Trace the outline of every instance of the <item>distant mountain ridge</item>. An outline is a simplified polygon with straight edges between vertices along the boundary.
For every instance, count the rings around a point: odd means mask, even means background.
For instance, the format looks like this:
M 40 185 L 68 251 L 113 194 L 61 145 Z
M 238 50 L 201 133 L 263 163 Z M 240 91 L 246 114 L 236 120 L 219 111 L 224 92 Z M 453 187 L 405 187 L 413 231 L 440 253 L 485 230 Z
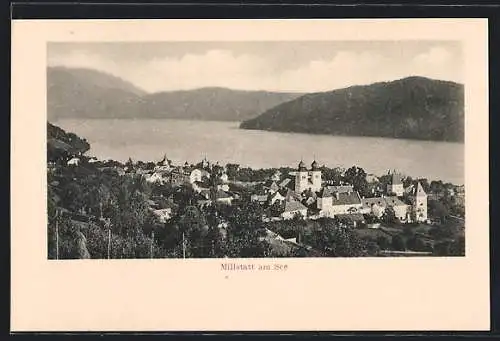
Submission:
M 239 128 L 274 131 L 353 136 L 370 136 L 458 142 L 464 142 L 464 85 L 456 83 L 419 77 L 408 77 L 397 81 L 375 83 L 370 85 L 354 86 L 327 92 L 307 94 L 293 100 L 277 105 L 255 118 L 242 122 Z
M 48 118 L 52 120 L 59 118 L 169 118 L 199 120 L 234 121 L 243 121 L 257 116 L 263 112 L 279 104 L 297 98 L 303 94 L 297 93 L 282 93 L 262 91 L 245 91 L 214 87 L 191 90 L 154 93 L 149 94 L 123 79 L 96 70 L 59 67 L 48 67 L 47 74 Z

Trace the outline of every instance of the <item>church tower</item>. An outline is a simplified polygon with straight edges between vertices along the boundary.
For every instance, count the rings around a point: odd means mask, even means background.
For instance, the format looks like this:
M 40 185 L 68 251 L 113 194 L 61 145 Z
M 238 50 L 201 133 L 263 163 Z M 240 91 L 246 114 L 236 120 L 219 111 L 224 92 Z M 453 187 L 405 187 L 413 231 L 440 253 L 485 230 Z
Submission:
M 311 165 L 311 183 L 312 181 L 311 189 L 313 192 L 317 192 L 321 190 L 322 180 L 321 175 L 321 171 L 319 168 L 319 164 L 318 164 L 315 159 Z
M 416 220 L 420 222 L 423 221 L 427 220 L 428 216 L 427 215 L 427 195 L 419 182 L 415 190 L 414 195 L 414 211 L 416 216 Z
M 303 161 L 301 160 L 298 166 L 298 171 L 296 172 L 295 179 L 295 192 L 300 194 L 301 193 L 308 188 L 308 172 Z
M 387 186 L 387 194 L 390 195 L 395 195 L 399 197 L 403 196 L 404 190 L 403 183 L 402 183 L 400 175 L 398 174 L 394 171 L 392 174 L 391 180 L 389 184 Z

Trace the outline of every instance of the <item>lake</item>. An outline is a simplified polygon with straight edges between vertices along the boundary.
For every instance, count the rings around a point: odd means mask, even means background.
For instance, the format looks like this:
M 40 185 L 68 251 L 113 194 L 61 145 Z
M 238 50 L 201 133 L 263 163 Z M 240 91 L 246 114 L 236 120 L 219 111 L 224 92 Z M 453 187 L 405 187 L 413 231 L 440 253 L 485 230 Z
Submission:
M 347 137 L 247 130 L 238 129 L 239 122 L 192 121 L 164 119 L 93 119 L 89 120 L 73 119 L 61 119 L 51 123 L 85 138 L 91 145 L 91 150 L 87 153 L 102 159 L 110 159 L 125 161 L 130 157 L 134 160 L 151 161 L 161 160 L 164 154 L 178 165 L 187 161 L 191 163 L 200 161 L 205 157 L 210 161 L 224 164 L 230 162 L 254 168 L 261 168 L 287 166 L 295 167 L 301 158 L 309 165 L 315 158 L 321 164 L 331 167 L 350 167 L 354 165 L 361 167 L 368 173 L 379 175 L 387 173 L 388 169 L 395 169 L 407 175 L 460 184 L 464 183 L 464 144 L 456 143 L 368 137 Z

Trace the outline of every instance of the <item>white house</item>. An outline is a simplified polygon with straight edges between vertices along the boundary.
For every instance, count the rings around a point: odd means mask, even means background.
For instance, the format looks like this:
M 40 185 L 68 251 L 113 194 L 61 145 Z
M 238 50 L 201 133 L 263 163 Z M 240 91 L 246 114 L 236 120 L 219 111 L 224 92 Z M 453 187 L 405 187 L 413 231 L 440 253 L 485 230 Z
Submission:
M 153 174 L 147 174 L 145 177 L 146 181 L 150 183 L 163 183 L 163 176 L 162 174 L 158 172 L 154 172 Z
M 67 163 L 67 165 L 74 166 L 78 166 L 80 161 L 80 159 L 78 158 L 74 158 L 70 159 Z
M 189 174 L 189 182 L 192 184 L 197 181 L 200 182 L 202 181 L 202 177 L 203 173 L 202 170 L 198 169 L 193 169 Z
M 322 189 L 318 196 L 317 207 L 320 211 L 320 215 L 326 217 L 333 217 L 340 214 L 351 214 L 359 212 L 362 208 L 361 199 L 358 192 L 352 190 L 352 186 L 327 186 Z
M 396 217 L 399 221 L 404 222 L 411 222 L 412 206 L 407 204 L 402 201 L 396 196 L 390 196 L 388 197 L 384 197 L 366 198 L 362 199 L 362 206 L 361 213 L 367 214 L 371 214 L 379 218 L 380 218 L 388 207 L 392 207 L 394 211 Z
M 205 172 L 200 169 L 194 168 L 196 169 L 190 169 L 188 165 L 183 168 L 179 168 L 172 171 L 170 176 L 171 178 L 171 183 L 175 185 L 179 185 L 185 183 L 193 184 L 196 182 L 202 182 L 202 178 Z

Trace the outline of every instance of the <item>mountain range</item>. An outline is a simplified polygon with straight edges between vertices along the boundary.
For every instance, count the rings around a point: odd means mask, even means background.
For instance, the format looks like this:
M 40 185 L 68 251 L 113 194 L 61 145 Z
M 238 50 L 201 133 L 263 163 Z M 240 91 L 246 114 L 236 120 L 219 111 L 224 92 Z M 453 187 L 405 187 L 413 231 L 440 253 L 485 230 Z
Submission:
M 122 79 L 100 71 L 80 68 L 48 67 L 47 76 L 48 119 L 67 118 L 136 118 L 169 118 L 199 120 L 232 121 L 243 121 L 257 116 L 263 112 L 279 104 L 300 97 L 300 93 L 285 93 L 261 91 L 244 91 L 213 87 L 193 90 L 149 93 Z
M 375 83 L 370 85 L 354 86 L 327 92 L 307 94 L 272 108 L 255 118 L 242 122 L 240 128 L 272 131 L 354 136 L 370 136 L 460 142 L 464 142 L 464 86 L 457 83 L 430 79 L 422 77 L 408 77 L 397 81 Z
M 134 118 L 169 118 L 195 120 L 230 121 L 242 122 L 239 128 L 284 132 L 354 136 L 370 136 L 458 142 L 464 142 L 464 85 L 456 83 L 419 77 L 409 77 L 394 81 L 355 86 L 326 92 L 304 94 L 261 91 L 245 91 L 214 87 L 180 91 L 149 93 L 118 77 L 99 71 L 80 68 L 48 67 L 47 72 L 47 108 L 49 121 L 60 118 Z

